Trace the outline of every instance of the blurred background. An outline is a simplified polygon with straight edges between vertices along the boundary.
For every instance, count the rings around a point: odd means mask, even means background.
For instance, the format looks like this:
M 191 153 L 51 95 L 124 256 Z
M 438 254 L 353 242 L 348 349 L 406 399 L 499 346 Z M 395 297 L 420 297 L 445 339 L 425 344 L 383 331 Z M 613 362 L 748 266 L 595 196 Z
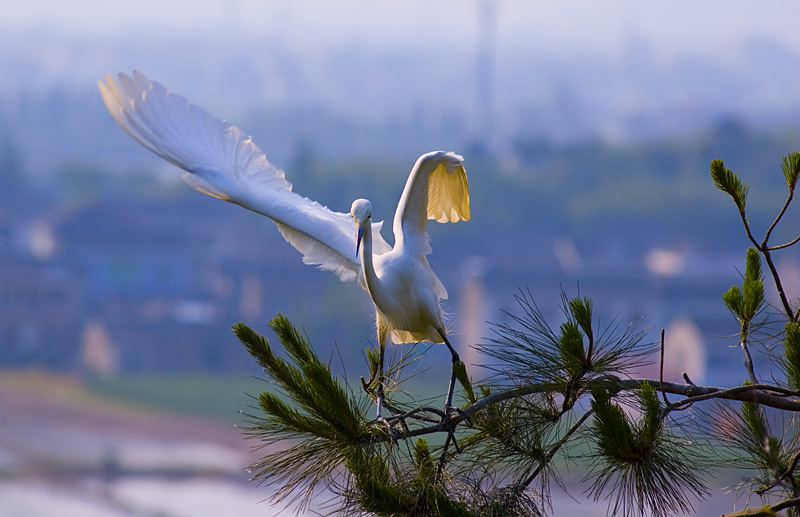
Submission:
M 786 197 L 779 161 L 800 144 L 800 34 L 791 24 L 800 14 L 797 2 L 674 1 L 659 6 L 632 0 L 543 2 L 508 0 L 415 0 L 402 2 L 207 0 L 117 2 L 36 0 L 5 5 L 0 20 L 0 515 L 272 515 L 268 489 L 248 482 L 245 467 L 260 457 L 239 430 L 265 382 L 229 327 L 242 320 L 271 337 L 265 324 L 280 311 L 305 331 L 318 351 L 354 383 L 366 370 L 362 350 L 373 343 L 373 307 L 359 287 L 305 265 L 268 219 L 190 190 L 176 169 L 147 152 L 119 128 L 106 111 L 95 85 L 105 74 L 138 70 L 251 134 L 273 163 L 284 169 L 296 192 L 344 213 L 357 196 L 372 199 L 377 218 L 390 221 L 408 172 L 419 154 L 441 148 L 462 154 L 471 185 L 472 221 L 451 225 L 430 225 L 433 268 L 447 287 L 452 334 L 475 380 L 487 374 L 471 346 L 493 337 L 491 322 L 506 322 L 505 311 L 520 314 L 513 295 L 527 289 L 556 327 L 560 322 L 560 294 L 591 296 L 600 328 L 644 318 L 651 343 L 666 328 L 666 378 L 678 381 L 684 371 L 697 383 L 731 384 L 746 378 L 735 340 L 736 323 L 721 303 L 721 294 L 740 280 L 747 240 L 732 202 L 712 187 L 708 163 L 719 157 L 752 186 L 748 203 L 755 234 L 762 235 Z M 776 256 L 790 298 L 800 293 L 800 263 L 794 250 Z M 564 494 L 554 494 L 557 514 L 605 515 L 605 503 L 579 505 Z M 434 374 L 450 367 L 446 350 L 435 347 L 426 354 L 426 367 Z M 799 212 L 790 210 L 774 241 L 795 238 Z M 422 393 L 445 392 L 422 376 L 416 381 Z M 723 494 L 704 510 L 720 513 L 730 497 Z

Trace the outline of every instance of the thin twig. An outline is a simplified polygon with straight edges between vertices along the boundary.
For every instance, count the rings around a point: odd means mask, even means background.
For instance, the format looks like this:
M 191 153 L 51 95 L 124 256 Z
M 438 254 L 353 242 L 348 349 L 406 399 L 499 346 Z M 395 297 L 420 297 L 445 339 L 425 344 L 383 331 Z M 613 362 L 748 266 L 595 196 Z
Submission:
M 767 244 L 770 236 L 773 230 L 777 225 L 784 215 L 786 211 L 794 196 L 793 189 L 790 189 L 788 197 L 779 213 L 769 227 L 762 242 L 762 247 L 765 249 L 769 249 Z
M 662 328 L 660 336 L 660 364 L 659 381 L 663 386 L 664 378 L 664 367 L 665 345 L 665 330 Z M 662 391 L 663 400 L 668 407 L 670 404 L 666 392 Z
M 775 386 L 755 384 L 724 389 L 718 388 L 693 387 L 704 392 L 697 395 L 689 396 L 685 399 L 672 404 L 664 410 L 666 414 L 674 410 L 682 410 L 691 403 L 714 398 L 754 402 L 781 409 L 800 411 L 800 401 L 796 398 L 788 399 L 784 396 L 797 396 L 797 392 L 783 389 Z M 764 393 L 770 391 L 779 395 Z M 779 401 L 789 402 L 786 405 Z M 660 388 L 664 388 L 663 384 Z
M 796 507 L 800 506 L 800 498 L 794 498 L 792 499 L 788 499 L 781 502 L 777 504 L 772 506 L 771 509 L 776 512 L 792 507 Z
M 561 439 L 552 446 L 545 458 L 534 471 L 524 480 L 517 483 L 513 486 L 513 492 L 516 496 L 526 489 L 549 463 L 555 455 L 572 436 L 594 412 L 594 409 L 589 409 L 574 423 Z
M 405 419 L 412 418 L 430 423 L 438 423 L 445 413 L 436 408 L 428 407 L 418 407 L 405 412 L 402 412 L 393 406 L 391 407 L 384 402 L 384 407 L 391 410 L 394 414 L 386 419 L 390 422 L 395 423 L 398 421 L 404 421 Z M 439 416 L 439 419 L 422 415 L 425 413 L 433 413 Z
M 740 217 L 745 228 L 748 238 L 755 247 L 761 251 L 760 245 L 755 238 L 752 233 L 749 222 L 747 219 L 744 209 L 743 208 L 739 210 Z
M 788 317 L 794 321 L 798 321 L 791 309 L 787 298 L 783 290 L 777 270 L 772 261 L 770 254 L 770 249 L 767 244 L 770 232 L 784 212 L 788 204 L 787 200 L 778 218 L 772 224 L 769 229 L 763 242 L 761 243 L 757 242 L 751 231 L 750 225 L 743 208 L 740 207 L 739 214 L 749 239 L 757 250 L 761 252 L 764 256 L 774 280 L 784 311 Z
M 782 482 L 787 476 L 791 475 L 797 466 L 800 461 L 800 451 L 794 457 L 789 467 L 769 486 L 765 488 L 757 490 L 756 493 L 762 495 Z
M 792 246 L 798 242 L 800 242 L 800 236 L 799 236 L 794 239 L 793 240 L 786 243 L 780 245 L 770 246 L 768 248 L 769 251 L 771 251 L 783 249 Z
M 752 358 L 746 343 L 745 338 L 739 343 L 745 355 L 745 365 L 749 373 L 750 379 L 753 384 L 758 384 L 754 369 Z
M 800 506 L 800 498 L 795 498 L 791 499 L 788 499 L 774 505 L 760 508 L 746 508 L 741 511 L 734 514 L 722 515 L 722 517 L 744 516 L 753 517 L 773 517 L 780 511 L 788 508 Z
M 768 247 L 758 248 L 763 254 L 771 273 L 785 313 L 788 317 L 794 321 L 798 321 L 789 303 L 780 280 L 779 274 L 773 262 Z

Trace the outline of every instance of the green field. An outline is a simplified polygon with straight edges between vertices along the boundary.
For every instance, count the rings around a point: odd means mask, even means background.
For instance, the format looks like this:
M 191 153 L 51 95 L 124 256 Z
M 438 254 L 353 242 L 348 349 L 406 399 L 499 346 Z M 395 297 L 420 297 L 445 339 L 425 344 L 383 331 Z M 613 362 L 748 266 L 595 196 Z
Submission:
M 259 394 L 270 387 L 268 383 L 247 375 L 226 376 L 197 374 L 189 375 L 126 375 L 105 379 L 91 379 L 86 384 L 87 390 L 92 394 L 102 398 L 146 408 L 186 414 L 200 415 L 226 422 L 240 422 L 245 419 L 239 412 L 252 413 Z

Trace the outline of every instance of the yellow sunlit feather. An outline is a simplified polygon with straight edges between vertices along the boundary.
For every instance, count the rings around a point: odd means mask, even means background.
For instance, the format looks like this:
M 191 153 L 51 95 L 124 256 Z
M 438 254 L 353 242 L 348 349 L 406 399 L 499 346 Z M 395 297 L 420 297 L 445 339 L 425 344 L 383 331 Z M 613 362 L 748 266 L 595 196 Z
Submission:
M 456 166 L 452 172 L 448 172 L 448 166 L 444 163 L 440 163 L 430 176 L 428 184 L 428 202 L 427 209 L 428 219 L 434 220 L 441 223 L 449 222 L 466 221 L 470 220 L 469 192 L 467 179 L 464 167 L 460 164 Z

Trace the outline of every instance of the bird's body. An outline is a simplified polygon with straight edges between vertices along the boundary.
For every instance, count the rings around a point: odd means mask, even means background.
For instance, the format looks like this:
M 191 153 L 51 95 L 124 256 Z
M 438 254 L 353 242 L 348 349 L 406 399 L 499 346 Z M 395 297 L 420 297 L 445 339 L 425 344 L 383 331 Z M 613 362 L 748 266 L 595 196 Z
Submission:
M 381 255 L 373 256 L 369 244 L 371 232 L 368 228 L 365 232 L 361 261 L 364 266 L 365 285 L 376 308 L 376 322 L 380 341 L 385 341 L 387 335 L 396 343 L 402 343 L 428 340 L 441 343 L 442 339 L 437 330 L 444 328 L 439 301 L 447 296 L 443 293 L 429 287 L 440 282 L 430 267 L 425 256 L 409 253 L 401 247 L 396 246 L 390 251 Z
M 294 192 L 284 173 L 269 162 L 263 152 L 241 130 L 213 116 L 135 71 L 132 77 L 120 73 L 117 80 L 109 76 L 98 85 L 108 110 L 120 125 L 137 141 L 166 160 L 188 171 L 182 176 L 194 189 L 266 215 L 275 222 L 284 238 L 302 253 L 303 261 L 334 272 L 344 280 L 357 280 L 368 291 L 375 306 L 382 367 L 383 348 L 389 336 L 396 343 L 430 340 L 447 344 L 456 362 L 458 356 L 446 337 L 439 300 L 447 299 L 447 292 L 430 267 L 426 255 L 431 252 L 425 227 L 429 218 L 443 223 L 469 219 L 469 197 L 466 175 L 459 155 L 438 151 L 420 156 L 410 173 L 393 219 L 394 247 L 389 246 L 380 234 L 382 223 L 372 223 L 372 207 L 368 200 L 358 199 L 353 203 L 350 214 L 335 212 Z M 447 405 L 452 396 L 451 382 Z

